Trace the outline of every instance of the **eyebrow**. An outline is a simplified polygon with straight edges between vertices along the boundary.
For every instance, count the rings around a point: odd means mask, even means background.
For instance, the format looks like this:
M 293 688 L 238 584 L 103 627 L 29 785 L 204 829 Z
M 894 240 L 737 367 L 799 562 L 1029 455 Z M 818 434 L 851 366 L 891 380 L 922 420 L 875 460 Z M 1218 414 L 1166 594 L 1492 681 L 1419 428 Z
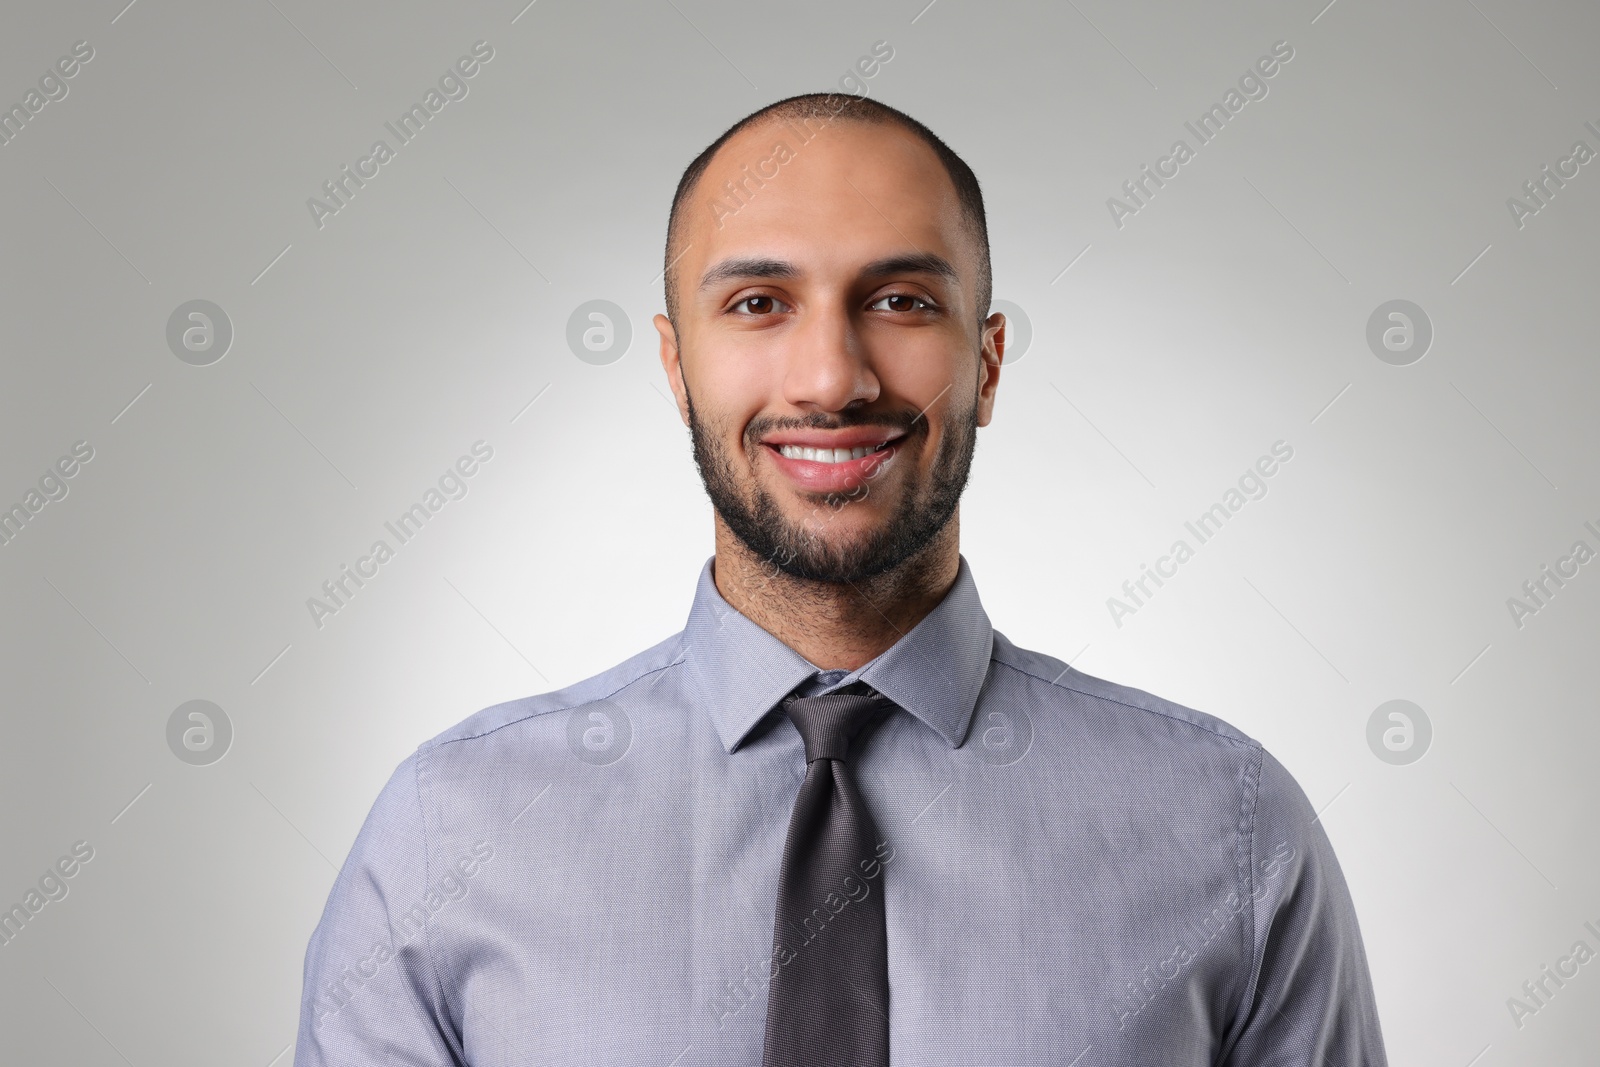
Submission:
M 703 291 L 725 281 L 748 278 L 772 278 L 791 279 L 799 276 L 801 272 L 791 262 L 767 257 L 740 257 L 725 260 L 709 268 L 702 277 L 698 290 Z M 861 269 L 861 276 L 869 278 L 895 274 L 927 274 L 942 278 L 952 283 L 959 283 L 959 273 L 947 259 L 936 254 L 919 252 L 891 256 L 871 262 Z

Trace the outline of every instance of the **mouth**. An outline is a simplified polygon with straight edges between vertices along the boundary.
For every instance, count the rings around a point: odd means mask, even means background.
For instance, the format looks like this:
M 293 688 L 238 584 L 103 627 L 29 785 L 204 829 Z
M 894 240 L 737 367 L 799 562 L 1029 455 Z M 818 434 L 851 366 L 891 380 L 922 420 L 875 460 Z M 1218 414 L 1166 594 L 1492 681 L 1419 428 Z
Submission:
M 880 429 L 865 428 L 832 434 L 804 433 L 775 435 L 763 442 L 779 469 L 800 490 L 817 493 L 833 493 L 853 491 L 883 469 L 893 458 L 906 437 L 905 433 Z
M 827 464 L 836 464 L 860 460 L 893 447 L 896 439 L 869 446 L 841 447 L 815 447 L 789 444 L 771 445 L 783 458 Z

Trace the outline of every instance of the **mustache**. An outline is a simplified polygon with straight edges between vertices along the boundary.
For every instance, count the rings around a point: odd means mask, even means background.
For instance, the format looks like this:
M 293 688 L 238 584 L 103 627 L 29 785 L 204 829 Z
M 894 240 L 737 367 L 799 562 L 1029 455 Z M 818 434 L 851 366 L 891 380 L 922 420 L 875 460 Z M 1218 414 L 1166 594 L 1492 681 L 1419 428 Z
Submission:
M 872 427 L 895 431 L 908 437 L 919 432 L 926 432 L 927 423 L 920 412 L 861 412 L 859 413 L 831 414 L 817 413 L 799 418 L 770 417 L 753 419 L 745 428 L 745 440 L 747 447 L 754 448 L 770 433 L 788 430 L 832 430 L 861 427 Z

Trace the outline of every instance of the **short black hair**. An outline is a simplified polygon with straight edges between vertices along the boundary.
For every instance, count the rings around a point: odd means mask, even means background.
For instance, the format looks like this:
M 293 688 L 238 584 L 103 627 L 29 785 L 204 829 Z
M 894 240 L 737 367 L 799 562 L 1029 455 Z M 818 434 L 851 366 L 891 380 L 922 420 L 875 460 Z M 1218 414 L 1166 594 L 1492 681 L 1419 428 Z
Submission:
M 887 125 L 901 128 L 927 144 L 939 159 L 954 187 L 966 226 L 979 248 L 979 273 L 977 308 L 979 325 L 987 318 L 992 295 L 992 272 L 985 210 L 980 185 L 972 169 L 948 145 L 924 125 L 898 109 L 863 96 L 830 92 L 796 95 L 768 105 L 739 120 L 699 154 L 686 168 L 676 188 L 669 216 L 663 276 L 668 319 L 676 326 L 678 319 L 675 260 L 682 254 L 678 247 L 685 206 L 717 151 L 740 131 L 757 124 L 792 123 L 809 133 L 817 124 L 823 127 L 840 118 L 868 125 Z

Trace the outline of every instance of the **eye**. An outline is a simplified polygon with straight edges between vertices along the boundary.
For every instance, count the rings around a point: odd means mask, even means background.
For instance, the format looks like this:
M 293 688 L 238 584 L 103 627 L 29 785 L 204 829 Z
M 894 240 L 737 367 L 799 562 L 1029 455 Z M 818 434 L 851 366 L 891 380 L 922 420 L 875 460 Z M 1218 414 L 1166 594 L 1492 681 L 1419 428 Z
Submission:
M 900 306 L 889 307 L 881 310 L 901 312 L 909 312 L 934 309 L 935 305 L 923 298 L 909 293 L 893 293 L 879 299 L 868 307 L 875 308 L 886 301 L 900 301 Z M 905 302 L 911 302 L 921 306 L 905 306 Z
M 735 310 L 745 305 L 750 305 L 748 312 L 738 314 L 746 314 L 750 317 L 764 317 L 781 308 L 786 310 L 787 306 L 771 295 L 755 295 L 744 299 L 731 306 Z

